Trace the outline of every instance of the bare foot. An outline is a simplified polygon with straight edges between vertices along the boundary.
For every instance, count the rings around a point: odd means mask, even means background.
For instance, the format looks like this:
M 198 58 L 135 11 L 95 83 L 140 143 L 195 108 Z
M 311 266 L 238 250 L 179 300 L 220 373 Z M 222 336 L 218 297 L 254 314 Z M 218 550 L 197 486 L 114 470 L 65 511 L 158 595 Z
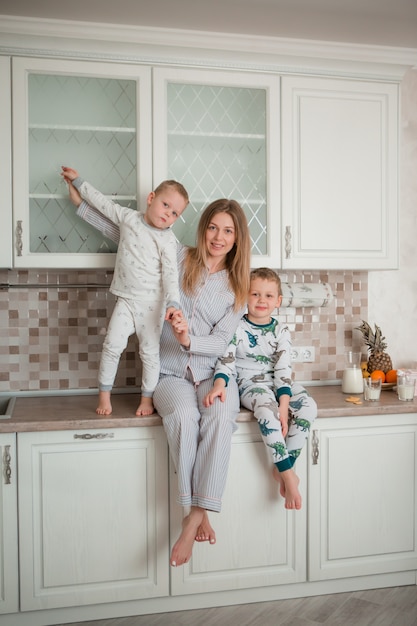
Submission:
M 216 538 L 214 530 L 211 525 L 209 520 L 208 515 L 206 510 L 204 510 L 203 519 L 197 530 L 197 534 L 196 535 L 195 540 L 199 542 L 209 541 L 211 545 L 216 543 Z
M 183 519 L 182 526 L 182 531 L 180 536 L 174 545 L 171 554 L 170 564 L 174 567 L 182 565 L 186 563 L 190 560 L 195 539 L 198 529 L 204 518 L 204 510 L 199 507 L 191 507 L 190 513 Z
M 284 481 L 281 480 L 280 473 L 276 465 L 273 465 L 273 476 L 275 480 L 279 483 L 280 489 L 280 493 L 281 497 L 285 498 L 285 485 Z
M 153 402 L 151 397 L 141 397 L 141 401 L 136 411 L 136 416 L 144 416 L 151 415 L 154 411 L 154 407 Z
M 110 415 L 112 412 L 112 407 L 110 399 L 110 391 L 103 391 L 99 390 L 99 401 L 98 406 L 96 409 L 96 413 L 100 415 Z
M 280 473 L 280 480 L 284 490 L 285 504 L 285 509 L 301 509 L 302 503 L 302 498 L 298 488 L 299 482 L 300 482 L 298 477 L 295 473 L 293 469 L 288 469 Z M 280 490 L 281 493 L 281 487 Z

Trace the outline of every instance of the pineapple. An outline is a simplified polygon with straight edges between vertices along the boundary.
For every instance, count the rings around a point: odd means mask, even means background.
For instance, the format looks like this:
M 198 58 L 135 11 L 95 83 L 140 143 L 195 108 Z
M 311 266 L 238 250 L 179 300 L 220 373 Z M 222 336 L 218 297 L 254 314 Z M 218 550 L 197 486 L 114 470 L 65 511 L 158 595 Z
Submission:
M 356 328 L 358 330 L 362 333 L 364 342 L 368 348 L 369 355 L 368 358 L 368 372 L 371 373 L 376 370 L 380 370 L 386 373 L 393 368 L 391 358 L 385 350 L 388 346 L 385 342 L 385 338 L 382 334 L 381 330 L 375 323 L 375 332 L 373 331 L 368 323 L 362 320 L 361 326 Z

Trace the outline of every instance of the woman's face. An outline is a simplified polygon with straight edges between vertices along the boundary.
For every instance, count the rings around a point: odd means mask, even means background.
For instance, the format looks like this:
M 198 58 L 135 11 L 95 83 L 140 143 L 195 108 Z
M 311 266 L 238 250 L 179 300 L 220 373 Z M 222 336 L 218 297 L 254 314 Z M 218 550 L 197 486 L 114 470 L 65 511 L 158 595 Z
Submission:
M 209 256 L 216 258 L 219 260 L 226 257 L 228 253 L 234 246 L 236 239 L 236 234 L 233 219 L 228 213 L 220 212 L 214 215 L 211 220 L 206 231 L 206 245 Z

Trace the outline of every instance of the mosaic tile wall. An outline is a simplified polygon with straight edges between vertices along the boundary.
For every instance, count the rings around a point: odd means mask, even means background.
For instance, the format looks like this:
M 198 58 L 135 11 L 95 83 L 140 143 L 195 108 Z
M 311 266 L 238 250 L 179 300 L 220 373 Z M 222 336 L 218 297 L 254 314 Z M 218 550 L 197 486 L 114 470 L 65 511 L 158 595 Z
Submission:
M 0 270 L 0 392 L 97 389 L 97 374 L 102 344 L 106 331 L 106 327 L 114 305 L 114 299 L 108 290 L 113 272 L 99 271 L 16 271 Z M 294 346 L 315 346 L 316 362 L 307 364 L 294 364 L 296 379 L 303 381 L 333 381 L 341 378 L 345 350 L 361 347 L 359 332 L 353 330 L 363 319 L 367 319 L 368 303 L 368 272 L 279 272 L 283 282 L 329 283 L 335 296 L 331 304 L 321 308 L 281 308 L 278 319 L 289 324 Z M 136 338 L 131 336 L 127 349 L 121 359 L 115 387 L 133 389 L 140 387 L 140 361 L 137 355 Z

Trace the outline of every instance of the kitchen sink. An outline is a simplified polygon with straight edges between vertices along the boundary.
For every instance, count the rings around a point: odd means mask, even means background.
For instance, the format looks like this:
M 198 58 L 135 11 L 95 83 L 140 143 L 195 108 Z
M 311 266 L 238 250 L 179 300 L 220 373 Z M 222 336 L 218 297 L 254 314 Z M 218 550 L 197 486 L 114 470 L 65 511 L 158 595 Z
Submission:
M 6 397 L 4 398 L 0 398 L 0 420 L 3 419 L 8 419 L 10 418 L 12 414 L 15 401 L 15 397 Z

